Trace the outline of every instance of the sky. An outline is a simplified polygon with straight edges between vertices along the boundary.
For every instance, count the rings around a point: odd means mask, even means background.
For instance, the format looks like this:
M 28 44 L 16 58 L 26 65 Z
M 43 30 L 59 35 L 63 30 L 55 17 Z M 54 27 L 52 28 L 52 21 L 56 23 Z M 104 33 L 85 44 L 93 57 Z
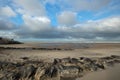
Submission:
M 20 40 L 29 41 L 45 41 L 49 42 L 50 41 L 58 41 L 83 42 L 120 42 L 120 0 L 0 0 L 0 36 L 3 37 L 12 38 Z

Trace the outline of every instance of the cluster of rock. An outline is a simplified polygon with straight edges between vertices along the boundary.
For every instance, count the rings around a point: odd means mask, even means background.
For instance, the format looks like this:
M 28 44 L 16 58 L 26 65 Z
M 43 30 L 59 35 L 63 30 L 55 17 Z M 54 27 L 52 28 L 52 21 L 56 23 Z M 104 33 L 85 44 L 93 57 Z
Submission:
M 13 39 L 4 38 L 0 37 L 0 44 L 21 44 L 21 42 L 17 41 L 16 41 Z
M 35 48 L 29 47 L 21 47 L 23 48 L 19 47 L 0 47 L 0 49 L 5 50 L 5 49 L 10 50 L 17 50 L 15 49 L 20 50 L 47 50 L 54 51 L 52 50 L 60 51 L 64 51 L 62 50 L 66 51 L 69 51 L 74 49 L 68 48 L 37 48 L 33 47 Z
M 97 58 L 93 58 L 81 57 L 79 59 L 75 58 L 69 58 L 57 59 L 53 59 L 55 60 L 51 63 L 40 61 L 31 61 L 27 60 L 23 62 L 11 63 L 13 62 L 0 62 L 0 80 L 61 80 L 61 78 L 70 77 L 80 77 L 84 75 L 86 73 L 90 71 L 104 70 L 105 69 L 109 66 L 113 66 L 116 63 L 120 63 L 120 56 L 112 55 L 108 57 Z

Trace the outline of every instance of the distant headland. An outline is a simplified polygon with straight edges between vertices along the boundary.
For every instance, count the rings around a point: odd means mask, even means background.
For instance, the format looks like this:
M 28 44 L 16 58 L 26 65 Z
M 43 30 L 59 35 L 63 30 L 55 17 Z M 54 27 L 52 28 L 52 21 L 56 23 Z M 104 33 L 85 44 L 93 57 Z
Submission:
M 16 41 L 13 39 L 6 38 L 0 37 L 0 44 L 22 44 L 22 42 Z

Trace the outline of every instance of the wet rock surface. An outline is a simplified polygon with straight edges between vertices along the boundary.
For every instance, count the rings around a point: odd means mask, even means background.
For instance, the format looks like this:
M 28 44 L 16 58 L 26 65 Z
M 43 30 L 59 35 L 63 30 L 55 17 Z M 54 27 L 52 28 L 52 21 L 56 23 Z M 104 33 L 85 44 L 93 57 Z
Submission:
M 70 77 L 72 78 L 77 77 L 81 77 L 83 76 L 88 72 L 94 71 L 103 70 L 109 67 L 110 66 L 112 66 L 117 63 L 120 63 L 120 56 L 114 55 L 112 55 L 107 57 L 93 58 L 81 57 L 77 59 L 78 58 L 66 58 L 60 59 L 56 58 L 52 63 L 49 63 L 41 61 L 29 61 L 29 59 L 28 59 L 24 62 L 18 62 L 14 63 L 10 62 L 1 62 L 0 60 L 0 80 L 62 80 L 64 78 Z

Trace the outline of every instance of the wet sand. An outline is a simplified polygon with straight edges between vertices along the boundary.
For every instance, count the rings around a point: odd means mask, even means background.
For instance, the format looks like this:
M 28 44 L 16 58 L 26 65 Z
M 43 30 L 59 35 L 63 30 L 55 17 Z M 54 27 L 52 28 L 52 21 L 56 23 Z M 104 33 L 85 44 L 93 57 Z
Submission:
M 102 71 L 94 72 L 86 74 L 86 75 L 79 79 L 79 78 L 75 80 L 120 80 L 120 64 L 118 64 L 113 67 L 110 67 L 110 68 Z
M 9 59 L 12 61 L 13 60 L 19 60 L 21 56 L 22 57 L 28 57 L 32 59 L 34 58 L 35 59 L 44 59 L 53 60 L 55 58 L 61 58 L 70 57 L 79 58 L 80 56 L 91 57 L 100 57 L 112 55 L 120 55 L 120 44 L 118 43 L 119 44 L 115 43 L 116 44 L 110 43 L 106 43 L 102 44 L 104 43 L 100 44 L 101 43 L 97 44 L 96 43 L 94 44 L 83 44 L 77 43 L 79 44 L 75 43 L 52 43 L 54 44 L 50 43 L 38 43 L 40 44 L 32 43 L 25 43 L 25 44 L 9 45 L 0 45 L 0 47 L 15 47 L 20 48 L 25 47 L 27 48 L 32 47 L 36 48 L 34 47 L 40 48 L 38 47 L 51 48 L 63 48 L 61 49 L 66 48 L 74 48 L 74 50 L 59 51 L 55 50 L 51 51 L 47 50 L 32 50 L 28 49 L 22 50 L 17 49 L 13 50 L 1 50 L 1 53 L 4 53 L 2 54 L 0 54 L 0 57 L 2 60 Z

